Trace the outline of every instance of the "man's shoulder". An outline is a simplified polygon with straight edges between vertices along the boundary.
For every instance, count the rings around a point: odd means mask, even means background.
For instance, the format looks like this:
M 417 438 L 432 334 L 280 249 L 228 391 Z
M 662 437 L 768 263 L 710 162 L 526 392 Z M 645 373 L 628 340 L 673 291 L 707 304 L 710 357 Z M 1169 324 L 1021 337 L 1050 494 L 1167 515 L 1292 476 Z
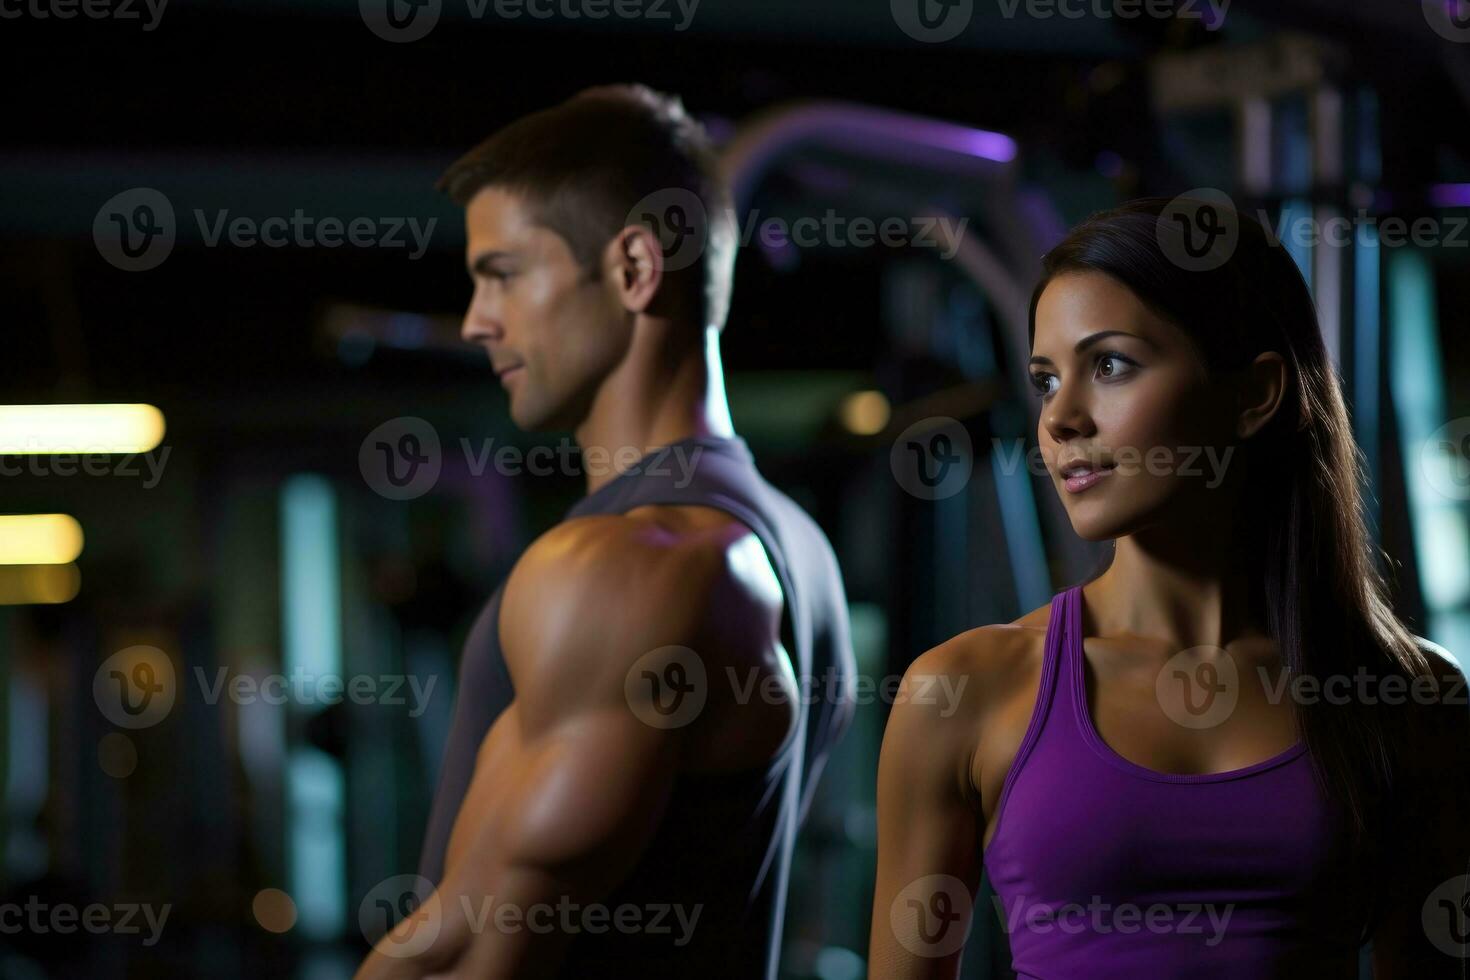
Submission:
M 564 521 L 538 537 L 516 563 L 511 579 L 521 578 L 542 588 L 568 593 L 621 591 L 640 594 L 651 581 L 671 577 L 686 587 L 679 591 L 688 592 L 719 577 L 725 568 L 728 551 L 750 531 L 729 515 L 708 513 L 708 508 L 661 505 L 639 507 L 623 513 L 581 516 Z
M 535 661 L 537 671 L 563 674 L 584 669 L 626 671 L 642 656 L 669 645 L 706 646 L 722 631 L 718 624 L 780 613 L 781 591 L 752 532 L 729 515 L 690 512 L 696 508 L 642 507 L 623 514 L 578 517 L 559 524 L 536 540 L 520 558 L 506 583 L 499 630 L 509 658 L 524 650 Z

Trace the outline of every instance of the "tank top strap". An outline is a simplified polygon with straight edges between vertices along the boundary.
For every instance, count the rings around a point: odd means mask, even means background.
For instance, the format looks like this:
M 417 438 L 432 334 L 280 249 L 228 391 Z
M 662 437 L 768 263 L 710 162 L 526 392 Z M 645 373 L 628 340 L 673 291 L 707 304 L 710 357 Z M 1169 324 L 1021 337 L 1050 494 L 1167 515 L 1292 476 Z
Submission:
M 1048 741 L 1068 740 L 1067 731 L 1057 732 L 1057 728 L 1070 729 L 1070 717 L 1067 711 L 1067 689 L 1061 687 L 1066 681 L 1064 646 L 1067 603 L 1067 591 L 1055 594 L 1050 605 L 1047 629 L 1044 641 L 1041 675 L 1030 720 L 1004 781 L 996 806 L 996 828 L 992 841 L 1000 840 L 1007 799 L 1034 749 L 1045 735 Z
M 1070 611 L 1071 589 L 1056 594 L 1051 603 L 1044 646 L 1042 673 L 1030 727 L 1022 743 L 1022 751 L 1028 749 L 1031 743 L 1040 738 L 1044 730 L 1050 730 L 1066 722 L 1065 711 L 1070 695 L 1069 674 Z
M 1049 753 L 1060 751 L 1071 761 L 1079 762 L 1088 757 L 1084 735 L 1075 712 L 1077 679 L 1080 675 L 1078 661 L 1082 656 L 1080 631 L 1078 627 L 1080 586 L 1072 586 L 1056 594 L 1052 600 L 1046 636 L 1043 669 L 1031 726 L 1022 744 L 1022 751 L 1030 750 L 1030 743 L 1046 738 Z M 1018 753 L 1015 768 L 1025 759 Z
M 1057 635 L 1056 639 L 1057 673 L 1055 698 L 1058 705 L 1071 705 L 1075 703 L 1077 678 L 1083 675 L 1078 662 L 1084 657 L 1080 623 L 1080 585 L 1068 587 L 1059 596 L 1060 601 L 1054 612 Z

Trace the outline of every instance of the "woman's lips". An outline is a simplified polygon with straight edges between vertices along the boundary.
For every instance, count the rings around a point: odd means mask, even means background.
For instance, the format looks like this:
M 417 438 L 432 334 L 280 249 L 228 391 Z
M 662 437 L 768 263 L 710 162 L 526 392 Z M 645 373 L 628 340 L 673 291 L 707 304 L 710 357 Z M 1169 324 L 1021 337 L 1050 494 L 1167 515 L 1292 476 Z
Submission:
M 1111 464 L 1093 469 L 1074 471 L 1064 479 L 1064 485 L 1068 492 L 1079 493 L 1093 486 L 1110 475 L 1116 464 Z

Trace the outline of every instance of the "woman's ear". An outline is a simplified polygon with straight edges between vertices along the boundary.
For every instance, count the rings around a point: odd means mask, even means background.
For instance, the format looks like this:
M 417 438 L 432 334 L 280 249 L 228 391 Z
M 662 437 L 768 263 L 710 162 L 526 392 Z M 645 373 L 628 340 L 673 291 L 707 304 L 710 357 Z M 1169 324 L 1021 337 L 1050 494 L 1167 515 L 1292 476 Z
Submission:
M 1284 358 L 1274 350 L 1259 354 L 1252 363 L 1238 372 L 1236 431 L 1238 438 L 1249 438 L 1264 427 L 1280 408 L 1288 386 L 1287 370 Z

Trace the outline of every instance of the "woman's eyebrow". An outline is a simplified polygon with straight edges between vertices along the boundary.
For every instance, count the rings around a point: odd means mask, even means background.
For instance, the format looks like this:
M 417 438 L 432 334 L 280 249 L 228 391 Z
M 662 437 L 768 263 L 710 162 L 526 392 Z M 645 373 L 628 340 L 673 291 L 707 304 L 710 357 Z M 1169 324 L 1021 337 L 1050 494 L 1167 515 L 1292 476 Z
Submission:
M 1120 330 L 1106 330 L 1089 335 L 1078 342 L 1074 348 L 1074 353 L 1080 353 L 1102 340 L 1112 336 L 1124 336 L 1143 342 L 1156 349 L 1157 345 L 1153 341 L 1146 337 Z M 1051 359 L 1043 356 L 1033 355 L 1028 363 L 1052 363 Z

